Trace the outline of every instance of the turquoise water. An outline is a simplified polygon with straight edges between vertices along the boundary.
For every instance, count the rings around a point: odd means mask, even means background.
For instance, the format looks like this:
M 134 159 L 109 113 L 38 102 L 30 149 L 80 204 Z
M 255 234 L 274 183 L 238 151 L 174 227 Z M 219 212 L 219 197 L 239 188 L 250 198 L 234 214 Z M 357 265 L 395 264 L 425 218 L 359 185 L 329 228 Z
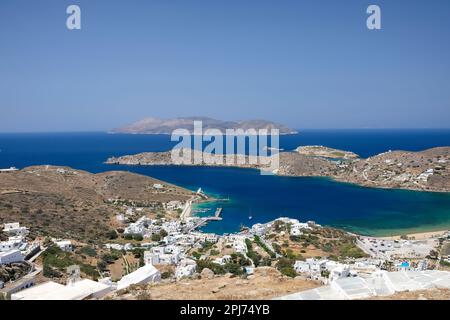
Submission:
M 266 222 L 282 216 L 287 216 L 303 220 L 314 220 L 318 223 L 335 226 L 360 233 L 375 235 L 388 235 L 414 231 L 436 230 L 450 228 L 450 194 L 366 188 L 344 183 L 339 183 L 323 178 L 301 178 L 270 176 L 261 176 L 257 170 L 228 168 L 176 167 L 160 166 L 152 167 L 110 166 L 103 163 L 107 157 L 149 151 L 161 151 L 170 149 L 173 145 L 168 136 L 114 135 L 99 133 L 62 133 L 58 134 L 0 134 L 0 167 L 16 166 L 20 168 L 31 165 L 51 164 L 68 166 L 92 172 L 101 172 L 111 170 L 128 170 L 171 182 L 195 190 L 200 187 L 206 192 L 221 198 L 229 197 L 230 201 L 201 205 L 211 208 L 211 215 L 218 206 L 223 207 L 222 221 L 209 223 L 203 230 L 212 232 L 223 233 L 238 231 L 241 225 L 251 225 L 258 222 Z M 290 151 L 300 145 L 319 144 L 353 151 L 365 157 L 391 149 L 420 150 L 436 146 L 450 145 L 450 130 L 310 130 L 297 135 L 281 137 L 280 147 Z M 250 214 L 254 219 L 248 220 Z
M 217 207 L 223 207 L 222 221 L 209 223 L 203 230 L 209 232 L 224 233 L 238 231 L 241 225 L 249 226 L 258 222 L 266 222 L 279 217 L 287 216 L 303 220 L 314 220 L 319 223 L 338 227 L 363 234 L 384 236 L 406 232 L 445 229 L 450 227 L 450 194 L 442 193 L 431 193 L 401 190 L 390 190 L 360 187 L 355 185 L 335 182 L 324 178 L 261 176 L 257 170 L 226 168 L 215 168 L 167 167 L 153 168 L 151 173 L 147 167 L 141 167 L 134 170 L 163 178 L 171 178 L 172 182 L 189 187 L 194 190 L 199 185 L 204 191 L 222 198 L 230 197 L 230 201 L 213 202 L 202 204 L 200 208 L 211 208 L 210 212 L 199 215 L 212 215 Z M 195 180 L 196 185 L 190 184 Z

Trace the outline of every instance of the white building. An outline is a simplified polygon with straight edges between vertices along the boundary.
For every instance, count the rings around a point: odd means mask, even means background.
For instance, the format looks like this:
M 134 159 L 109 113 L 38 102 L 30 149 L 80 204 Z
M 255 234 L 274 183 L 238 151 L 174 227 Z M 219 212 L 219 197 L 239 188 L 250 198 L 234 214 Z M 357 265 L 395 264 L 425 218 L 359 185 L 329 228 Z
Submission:
M 56 245 L 62 250 L 68 252 L 74 251 L 73 250 L 73 246 L 70 240 L 63 240 L 57 241 L 59 240 L 53 240 Z
M 244 267 L 244 268 L 247 275 L 253 275 L 254 273 L 254 267 L 248 266 Z
M 294 268 L 297 273 L 305 273 L 310 272 L 310 264 L 305 261 L 296 261 L 294 265 Z
M 196 263 L 194 260 L 190 259 L 183 259 L 177 267 L 175 271 L 175 276 L 177 280 L 178 280 L 184 277 L 188 277 L 193 275 L 195 273 L 196 269 Z
M 266 231 L 266 226 L 264 224 L 258 223 L 252 226 L 250 231 L 254 234 L 260 236 L 264 235 L 264 234 Z
M 177 221 L 167 221 L 162 224 L 162 229 L 163 229 L 169 234 L 173 233 L 177 233 L 177 232 L 181 231 L 181 227 L 179 222 Z
M 12 250 L 16 249 L 21 251 L 26 249 L 27 244 L 20 235 L 15 237 L 11 237 L 6 241 L 0 242 L 0 252 L 3 252 Z
M 161 275 L 159 271 L 152 265 L 148 264 L 125 276 L 119 281 L 117 285 L 117 289 L 120 290 L 126 288 L 131 285 L 136 284 L 143 284 L 157 282 L 161 281 Z
M 173 200 L 166 203 L 165 204 L 165 208 L 168 210 L 173 210 L 182 209 L 184 208 L 184 204 L 180 201 Z
M 302 235 L 302 231 L 301 233 L 300 229 L 296 228 L 292 228 L 291 226 L 290 235 L 294 236 L 298 236 Z
M 10 250 L 12 251 L 0 252 L 0 265 L 13 263 L 16 262 L 20 262 L 24 260 L 23 256 L 19 250 Z
M 4 226 L 3 232 L 12 235 L 25 237 L 29 232 L 27 228 L 25 227 L 21 227 L 19 222 L 15 222 L 13 223 L 5 223 Z
M 90 298 L 91 299 L 99 299 L 103 297 L 112 290 L 111 286 L 98 282 L 87 279 L 84 279 L 67 285 L 63 285 L 55 282 L 50 281 L 30 288 L 13 294 L 11 296 L 11 300 L 81 300 Z
M 218 236 L 216 234 L 212 233 L 207 233 L 205 239 L 205 241 L 212 243 L 216 243 L 218 240 Z
M 306 274 L 312 278 L 317 280 L 321 280 L 326 281 L 322 276 L 322 272 L 326 271 L 329 273 L 328 280 L 331 281 L 342 278 L 350 276 L 350 267 L 349 265 L 325 259 L 318 260 L 316 259 L 310 258 L 305 261 L 295 261 L 294 268 L 297 273 Z
M 224 237 L 225 241 L 225 246 L 230 246 L 238 253 L 246 254 L 248 250 L 246 245 L 245 240 L 248 237 L 241 235 L 234 234 Z
M 215 260 L 214 258 L 214 262 L 220 265 L 225 265 L 225 264 L 230 262 L 231 260 L 231 256 L 229 255 L 224 255 L 224 256 L 216 258 Z
M 110 249 L 118 250 L 120 251 L 124 249 L 124 245 L 111 243 L 109 244 L 105 244 L 105 248 Z
M 334 267 L 330 268 L 329 272 L 330 272 L 329 276 L 329 280 L 332 281 L 334 281 L 338 279 L 345 278 L 350 276 L 350 268 L 348 265 L 338 264 Z
M 181 253 L 182 251 L 180 247 L 172 245 L 167 246 L 163 247 L 160 246 L 151 248 L 150 251 L 144 251 L 144 261 L 146 265 L 162 264 L 165 265 L 178 264 L 181 258 Z

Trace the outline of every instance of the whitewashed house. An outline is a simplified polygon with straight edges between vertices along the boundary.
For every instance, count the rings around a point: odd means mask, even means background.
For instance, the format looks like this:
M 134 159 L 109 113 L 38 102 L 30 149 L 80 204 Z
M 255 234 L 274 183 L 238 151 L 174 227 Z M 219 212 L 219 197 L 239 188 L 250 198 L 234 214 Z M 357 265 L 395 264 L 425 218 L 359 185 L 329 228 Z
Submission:
M 205 241 L 212 243 L 216 243 L 218 240 L 218 236 L 216 234 L 212 233 L 207 233 L 205 237 Z
M 175 271 L 175 276 L 177 280 L 178 280 L 184 277 L 188 277 L 193 275 L 195 273 L 196 269 L 196 263 L 194 260 L 190 259 L 183 259 L 177 267 Z
M 220 265 L 225 265 L 225 264 L 230 262 L 231 260 L 231 256 L 229 255 L 224 255 L 224 256 L 213 259 L 215 260 L 212 261 Z
M 196 269 L 196 265 L 187 265 L 183 266 L 178 266 L 175 271 L 175 276 L 177 280 L 178 280 L 185 277 L 189 277 L 191 276 L 195 273 Z
M 146 265 L 150 264 L 154 265 L 155 264 L 160 264 L 167 265 L 178 264 L 181 258 L 182 251 L 180 247 L 171 245 L 163 247 L 160 246 L 151 248 L 150 251 L 144 251 L 144 262 Z
M 13 263 L 17 262 L 21 262 L 25 259 L 24 258 L 22 254 L 19 250 L 10 250 L 12 251 L 0 252 L 0 265 Z
M 25 237 L 29 232 L 29 230 L 25 227 L 21 227 L 19 222 L 15 222 L 13 223 L 5 223 L 4 226 L 3 232 L 4 232 L 10 235 L 20 236 Z
M 180 201 L 173 200 L 166 203 L 165 202 L 165 207 L 167 210 L 171 210 L 173 211 L 178 209 L 182 209 L 184 208 L 184 204 Z
M 105 248 L 110 249 L 118 250 L 120 251 L 124 249 L 124 246 L 120 244 L 111 243 L 109 244 L 105 244 Z
M 312 278 L 312 279 L 321 280 L 325 282 L 332 281 L 342 278 L 350 276 L 350 267 L 349 265 L 325 259 L 318 260 L 313 258 L 310 258 L 305 261 L 295 261 L 294 268 L 297 273 L 305 274 Z M 322 273 L 326 270 L 329 274 L 327 278 L 322 277 Z
M 250 231 L 255 235 L 262 236 L 266 231 L 266 226 L 264 224 L 258 223 L 252 226 Z
M 329 270 L 330 274 L 329 275 L 329 279 L 330 281 L 334 281 L 338 279 L 345 278 L 350 276 L 350 267 L 347 265 L 341 264 L 339 264 Z
M 310 264 L 308 262 L 304 261 L 296 261 L 294 265 L 294 268 L 297 273 L 305 273 L 310 272 Z
M 20 236 L 15 236 L 17 237 L 11 237 L 6 241 L 4 241 L 0 242 L 0 252 L 10 251 L 15 249 L 21 251 L 26 249 L 27 245 L 27 244 L 24 239 Z
M 63 285 L 52 281 L 46 282 L 18 292 L 11 295 L 11 300 L 72 300 L 95 299 L 99 299 L 103 297 L 112 290 L 109 285 L 87 279 L 82 279 L 84 280 L 77 281 L 67 285 Z
M 74 248 L 73 247 L 72 242 L 69 240 L 53 240 L 56 245 L 62 250 L 68 252 L 72 252 Z
M 131 285 L 136 284 L 142 284 L 158 282 L 161 280 L 161 275 L 159 271 L 152 265 L 148 264 L 125 276 L 117 283 L 117 289 L 120 290 L 126 288 Z

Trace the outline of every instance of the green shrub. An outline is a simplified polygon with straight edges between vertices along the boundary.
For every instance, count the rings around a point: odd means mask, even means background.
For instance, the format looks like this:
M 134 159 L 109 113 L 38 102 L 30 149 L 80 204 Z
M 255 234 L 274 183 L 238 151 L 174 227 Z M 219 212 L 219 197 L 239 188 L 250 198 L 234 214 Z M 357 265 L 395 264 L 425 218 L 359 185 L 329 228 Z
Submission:
M 450 262 L 449 262 L 445 260 L 440 259 L 442 260 L 440 260 L 440 265 L 447 267 L 450 267 Z
M 220 254 L 221 253 L 217 250 L 211 249 L 210 254 L 212 256 L 216 256 Z
M 133 239 L 133 235 L 131 234 L 125 234 L 124 237 L 124 239 L 128 240 L 132 240 Z
M 156 234 L 152 234 L 151 239 L 152 241 L 157 242 L 161 241 L 161 237 L 160 234 L 154 233 Z
M 80 252 L 78 253 L 84 254 L 88 256 L 93 257 L 97 256 L 97 253 L 95 249 L 89 246 L 84 246 L 86 247 L 83 247 L 78 250 Z
M 238 264 L 232 263 L 226 263 L 223 268 L 224 268 L 226 272 L 232 273 L 234 275 L 241 275 L 245 273 L 243 267 Z
M 174 272 L 168 271 L 164 271 L 166 272 L 161 273 L 161 278 L 163 279 L 167 279 L 172 277 L 173 273 Z
M 59 278 L 62 276 L 61 273 L 55 270 L 47 264 L 44 264 L 43 267 L 43 273 L 44 277 L 51 278 Z
M 276 254 L 267 247 L 262 241 L 259 236 L 255 235 L 254 239 L 256 244 L 258 244 L 272 259 L 276 257 Z
M 162 229 L 161 229 L 159 233 L 161 238 L 163 238 L 167 236 L 168 234 L 166 230 Z
M 277 262 L 276 267 L 282 274 L 290 277 L 294 277 L 297 275 L 293 267 L 295 261 L 291 259 L 285 258 L 280 258 Z
M 199 273 L 205 268 L 207 268 L 213 271 L 215 275 L 216 274 L 225 274 L 226 272 L 223 266 L 220 265 L 212 262 L 208 260 L 198 260 L 197 263 L 197 272 L 199 272 Z
M 118 237 L 117 232 L 115 230 L 111 230 L 106 233 L 106 237 L 111 240 L 119 238 Z
M 99 274 L 95 267 L 91 266 L 93 265 L 86 264 L 82 264 L 80 267 L 80 271 L 87 275 L 95 280 L 99 277 Z

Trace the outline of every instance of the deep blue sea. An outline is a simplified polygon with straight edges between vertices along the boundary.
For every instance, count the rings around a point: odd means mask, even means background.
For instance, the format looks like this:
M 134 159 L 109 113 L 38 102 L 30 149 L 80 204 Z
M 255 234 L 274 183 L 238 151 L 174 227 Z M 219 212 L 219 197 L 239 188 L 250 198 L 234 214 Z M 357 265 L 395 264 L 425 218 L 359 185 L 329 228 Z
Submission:
M 23 133 L 19 134 L 0 134 L 0 168 L 15 166 L 19 168 L 41 164 L 63 165 L 96 173 L 111 170 L 127 170 L 151 176 L 195 190 L 200 187 L 207 192 L 219 197 L 230 197 L 229 201 L 204 205 L 212 211 L 218 206 L 223 207 L 223 221 L 213 222 L 204 228 L 205 231 L 221 233 L 238 231 L 241 225 L 249 225 L 259 222 L 264 222 L 283 216 L 287 216 L 303 220 L 314 220 L 319 223 L 343 228 L 364 234 L 387 235 L 409 232 L 450 228 L 450 194 L 366 188 L 344 183 L 339 183 L 323 178 L 307 178 L 263 176 L 256 170 L 226 168 L 180 167 L 157 166 L 152 167 L 114 166 L 103 164 L 108 157 L 150 151 L 167 151 L 176 144 L 166 135 L 132 135 L 97 133 Z M 438 146 L 450 146 L 450 130 L 303 130 L 297 135 L 281 136 L 280 147 L 286 150 L 292 150 L 299 146 L 317 144 L 352 151 L 366 157 L 389 150 L 405 150 L 416 151 Z

